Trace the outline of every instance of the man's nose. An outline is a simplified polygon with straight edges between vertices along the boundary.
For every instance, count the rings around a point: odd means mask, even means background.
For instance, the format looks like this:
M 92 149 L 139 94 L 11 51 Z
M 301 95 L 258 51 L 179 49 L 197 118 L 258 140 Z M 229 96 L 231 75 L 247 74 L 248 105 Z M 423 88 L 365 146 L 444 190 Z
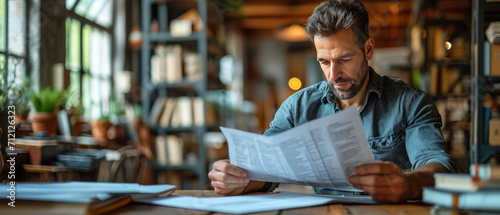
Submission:
M 342 75 L 341 69 L 340 69 L 339 65 L 335 63 L 331 63 L 330 67 L 329 68 L 328 80 L 335 80 Z

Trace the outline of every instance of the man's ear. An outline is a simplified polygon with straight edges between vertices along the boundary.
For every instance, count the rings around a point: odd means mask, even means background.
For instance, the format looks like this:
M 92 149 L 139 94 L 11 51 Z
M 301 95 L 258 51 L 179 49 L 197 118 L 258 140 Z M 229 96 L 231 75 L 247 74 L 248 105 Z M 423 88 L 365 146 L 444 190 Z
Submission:
M 365 41 L 365 52 L 366 60 L 368 61 L 372 59 L 375 45 L 375 42 L 373 38 L 371 37 Z

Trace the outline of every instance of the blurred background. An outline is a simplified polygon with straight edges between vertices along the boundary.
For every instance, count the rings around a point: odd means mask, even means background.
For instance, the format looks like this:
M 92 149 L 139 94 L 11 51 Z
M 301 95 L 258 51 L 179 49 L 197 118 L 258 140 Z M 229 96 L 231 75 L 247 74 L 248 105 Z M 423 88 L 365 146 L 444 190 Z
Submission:
M 27 181 L 65 181 L 69 180 L 114 181 L 173 184 L 182 189 L 210 189 L 207 177 L 212 162 L 228 157 L 226 142 L 218 126 L 229 127 L 262 134 L 268 127 L 277 109 L 286 98 L 299 90 L 325 79 L 317 61 L 314 46 L 302 27 L 320 1 L 316 0 L 21 0 L 0 0 L 0 76 L 2 111 L 2 154 L 10 152 L 8 133 L 15 133 L 20 178 Z M 482 80 L 495 82 L 493 76 L 500 74 L 498 55 L 498 45 L 488 39 L 485 33 L 491 23 L 499 20 L 499 3 L 481 0 L 363 0 L 370 19 L 370 36 L 374 38 L 376 46 L 374 57 L 369 63 L 378 73 L 402 80 L 429 93 L 436 103 L 443 120 L 442 129 L 448 151 L 466 173 L 471 162 L 497 162 L 498 137 L 487 132 L 489 128 L 498 128 L 497 85 Z M 39 127 L 43 117 L 57 124 L 48 127 Z M 49 107 L 40 112 L 36 106 Z M 12 122 L 15 132 L 7 128 Z M 7 109 L 14 106 L 15 114 Z M 16 115 L 15 123 L 9 119 Z

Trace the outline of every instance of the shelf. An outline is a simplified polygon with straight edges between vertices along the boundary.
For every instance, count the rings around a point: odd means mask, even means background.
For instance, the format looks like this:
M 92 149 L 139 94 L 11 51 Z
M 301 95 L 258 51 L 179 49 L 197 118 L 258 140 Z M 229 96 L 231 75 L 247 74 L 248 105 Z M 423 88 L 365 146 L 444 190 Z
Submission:
M 183 88 L 190 88 L 194 89 L 198 87 L 199 85 L 203 84 L 203 81 L 201 80 L 187 80 L 185 79 L 180 82 L 169 83 L 165 82 L 161 83 L 153 84 L 155 88 L 164 88 L 168 89 Z
M 478 162 L 481 163 L 486 163 L 489 159 L 491 157 L 496 154 L 500 154 L 500 146 L 492 146 L 488 144 L 484 144 L 480 145 L 479 151 L 478 153 L 482 155 L 477 159 L 479 159 Z M 478 145 L 473 145 L 473 150 L 477 152 L 478 150 Z
M 146 85 L 146 89 L 150 91 L 152 91 L 158 89 L 167 89 L 173 91 L 185 91 L 189 92 L 190 91 L 195 92 L 199 95 L 202 95 L 204 92 L 205 84 L 203 80 L 190 80 L 184 79 L 180 82 L 170 83 L 165 82 L 161 83 L 151 83 L 148 85 Z
M 471 61 L 468 59 L 460 59 L 446 58 L 442 60 L 433 60 L 429 62 L 431 63 L 443 65 L 458 66 L 469 66 L 471 65 Z
M 155 164 L 154 167 L 155 169 L 162 170 L 173 170 L 171 169 L 178 170 L 191 170 L 197 173 L 197 174 L 199 173 L 199 169 L 200 167 L 196 165 L 190 165 L 186 164 L 180 165 L 166 165 L 166 166 Z
M 484 76 L 484 81 L 488 83 L 500 83 L 500 76 Z
M 153 42 L 167 42 L 165 41 L 172 42 L 192 41 L 194 41 L 193 42 L 198 40 L 200 36 L 203 36 L 200 33 L 196 32 L 192 33 L 190 36 L 184 37 L 172 37 L 169 32 L 159 32 L 157 33 L 152 33 L 150 36 L 150 41 Z
M 167 127 L 167 128 L 156 126 L 152 126 L 151 129 L 153 129 L 159 132 L 163 132 L 167 133 L 170 132 L 190 132 L 194 131 L 196 132 L 200 132 L 204 130 L 204 127 L 195 126 L 185 127 Z
M 486 2 L 485 5 L 485 9 L 500 9 L 500 2 Z

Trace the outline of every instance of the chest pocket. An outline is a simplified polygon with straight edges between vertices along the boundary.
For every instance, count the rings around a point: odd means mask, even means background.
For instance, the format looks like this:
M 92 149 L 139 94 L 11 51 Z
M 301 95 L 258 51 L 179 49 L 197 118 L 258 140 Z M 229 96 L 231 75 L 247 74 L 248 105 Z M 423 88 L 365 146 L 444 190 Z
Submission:
M 403 130 L 399 130 L 392 134 L 384 136 L 378 137 L 369 138 L 368 141 L 373 153 L 382 153 L 386 152 L 391 151 L 404 144 L 404 139 L 405 139 Z

